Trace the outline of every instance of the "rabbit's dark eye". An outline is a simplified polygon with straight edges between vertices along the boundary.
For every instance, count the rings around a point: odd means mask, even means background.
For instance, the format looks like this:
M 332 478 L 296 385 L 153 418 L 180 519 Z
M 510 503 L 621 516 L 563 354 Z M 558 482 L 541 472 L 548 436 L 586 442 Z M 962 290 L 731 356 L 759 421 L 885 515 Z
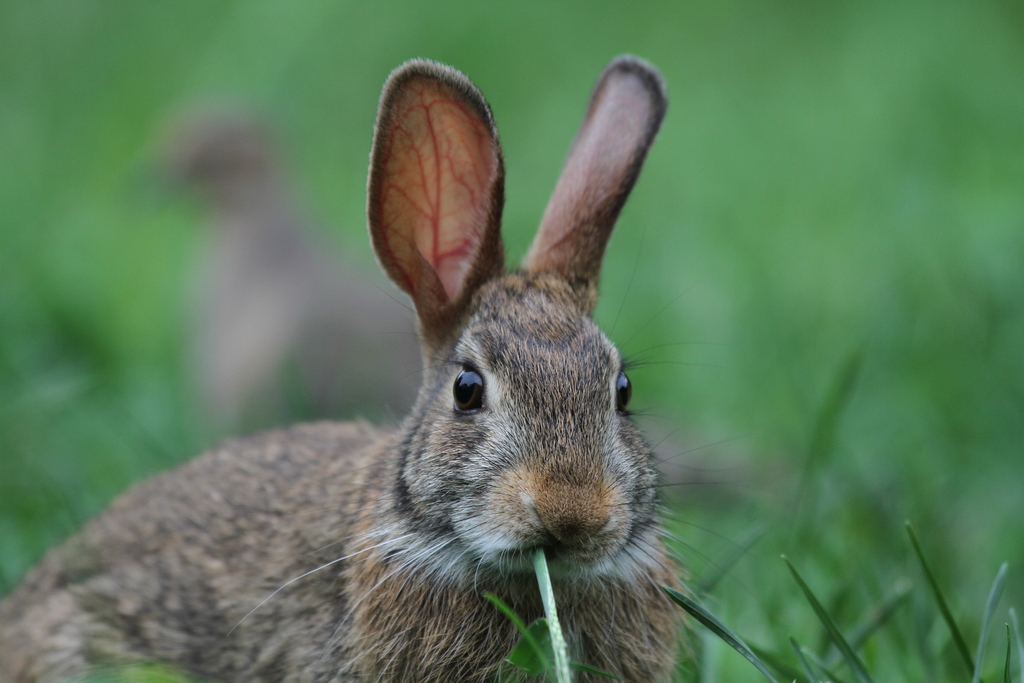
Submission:
M 624 412 L 630 400 L 632 391 L 630 381 L 624 372 L 620 372 L 616 384 L 617 409 Z
M 464 369 L 456 378 L 453 389 L 454 398 L 457 409 L 463 411 L 473 411 L 482 407 L 483 387 L 483 380 L 478 373 L 470 369 Z

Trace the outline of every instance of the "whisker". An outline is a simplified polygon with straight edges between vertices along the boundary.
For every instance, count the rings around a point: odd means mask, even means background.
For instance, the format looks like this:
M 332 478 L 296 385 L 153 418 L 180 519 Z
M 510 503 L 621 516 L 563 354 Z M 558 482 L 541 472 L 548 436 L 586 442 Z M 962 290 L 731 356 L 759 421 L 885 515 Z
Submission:
M 694 284 L 684 290 L 661 309 L 643 325 L 624 343 L 619 345 L 619 349 L 623 350 L 645 329 L 656 319 L 663 313 L 675 304 L 697 284 L 696 281 Z
M 695 367 L 700 367 L 716 369 L 728 369 L 728 366 L 716 364 L 701 363 L 681 361 L 642 361 L 632 361 L 629 366 L 630 369 L 641 369 L 648 366 L 663 365 L 671 365 Z
M 611 328 L 608 334 L 609 338 L 613 334 L 629 294 L 639 263 L 642 252 L 646 234 L 646 229 L 645 227 L 640 236 L 640 243 L 635 262 L 628 281 L 627 286 Z
M 681 428 L 677 427 L 670 432 L 657 443 L 651 446 L 650 450 L 653 452 L 655 451 L 669 439 L 679 432 Z
M 415 315 L 415 311 L 409 306 L 404 302 L 392 295 L 393 294 L 380 286 L 375 284 L 375 288 L 377 289 L 391 300 L 404 308 L 412 314 Z
M 685 341 L 683 342 L 674 342 L 658 344 L 630 354 L 627 358 L 632 358 L 637 355 L 664 348 L 684 346 L 703 346 L 726 347 L 735 346 L 735 344 L 730 342 L 707 342 Z
M 346 614 L 340 621 L 325 645 L 317 661 L 319 662 L 336 643 L 343 627 L 351 618 L 360 604 L 387 580 L 400 571 L 410 569 L 410 566 L 400 561 L 394 569 L 380 579 L 346 610 Z M 451 543 L 455 539 L 446 539 L 440 547 L 429 546 L 418 551 L 421 555 L 428 551 L 432 553 L 439 551 Z M 407 552 L 412 548 L 404 548 L 399 550 L 394 557 L 398 557 Z M 411 533 L 395 540 L 415 535 Z M 379 547 L 379 544 L 373 548 Z
M 736 550 L 742 547 L 738 542 L 731 538 L 720 533 L 716 532 L 711 529 L 686 520 L 669 512 L 666 516 L 678 523 L 700 530 L 725 542 Z
M 434 365 L 430 365 L 424 366 L 412 372 L 406 374 L 400 379 L 405 379 L 414 375 L 420 374 L 425 372 L 428 370 L 438 369 L 443 367 L 457 365 L 459 365 L 455 363 L 446 361 Z
M 227 635 L 229 635 L 243 622 L 256 611 L 285 588 L 299 580 L 330 566 L 365 552 L 389 543 L 393 543 L 413 535 L 410 533 L 396 539 L 385 541 L 375 545 L 338 558 L 300 575 L 284 583 L 243 617 L 228 631 Z
M 753 435 L 743 435 L 714 442 L 682 451 L 674 455 L 666 457 L 656 461 L 658 463 L 663 463 L 682 456 L 735 441 L 749 438 Z
M 637 487 L 630 489 L 630 493 L 635 493 L 643 491 L 658 489 L 664 489 L 676 487 L 703 486 L 743 486 L 747 484 L 733 481 L 719 480 L 702 480 L 700 481 L 689 481 L 671 482 L 648 485 Z
M 717 564 L 707 555 L 697 550 L 693 545 L 681 540 L 679 537 L 671 534 L 665 533 L 666 537 L 674 543 L 666 544 L 666 547 L 684 567 L 689 565 L 679 552 L 675 552 L 676 550 L 685 551 L 700 560 L 704 565 L 719 568 Z

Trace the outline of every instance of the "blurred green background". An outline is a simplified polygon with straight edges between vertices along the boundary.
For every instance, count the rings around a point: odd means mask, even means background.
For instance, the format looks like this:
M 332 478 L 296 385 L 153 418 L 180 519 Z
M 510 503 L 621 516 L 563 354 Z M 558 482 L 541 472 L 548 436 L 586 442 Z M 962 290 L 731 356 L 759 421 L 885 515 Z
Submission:
M 512 264 L 526 251 L 598 72 L 615 54 L 634 52 L 661 68 L 670 92 L 669 114 L 608 250 L 598 317 L 612 338 L 643 364 L 632 371 L 635 404 L 666 465 L 666 494 L 694 581 L 729 569 L 704 600 L 725 622 L 753 642 L 786 656 L 789 634 L 824 653 L 823 633 L 778 556 L 786 553 L 845 628 L 850 628 L 906 578 L 915 584 L 909 600 L 863 650 L 869 668 L 888 680 L 966 680 L 906 540 L 902 522 L 911 519 L 973 647 L 990 582 L 1002 560 L 1011 566 L 990 652 L 1002 653 L 1006 604 L 1024 607 L 1024 15 L 1020 1 L 587 3 L 203 2 L 3 2 L 0 6 L 0 595 L 13 587 L 32 563 L 134 481 L 187 459 L 219 437 L 200 411 L 185 369 L 186 289 L 202 240 L 197 202 L 156 199 L 143 178 L 167 115 L 193 102 L 228 100 L 250 106 L 270 121 L 286 152 L 294 185 L 325 227 L 323 239 L 370 265 L 364 215 L 366 167 L 377 97 L 389 70 L 418 55 L 450 63 L 470 76 L 488 97 L 499 124 L 507 165 L 506 241 Z M 756 680 L 757 673 L 725 647 L 708 639 L 696 647 L 703 664 L 684 668 L 687 680 Z M 729 556 L 761 527 L 766 533 L 733 565 Z

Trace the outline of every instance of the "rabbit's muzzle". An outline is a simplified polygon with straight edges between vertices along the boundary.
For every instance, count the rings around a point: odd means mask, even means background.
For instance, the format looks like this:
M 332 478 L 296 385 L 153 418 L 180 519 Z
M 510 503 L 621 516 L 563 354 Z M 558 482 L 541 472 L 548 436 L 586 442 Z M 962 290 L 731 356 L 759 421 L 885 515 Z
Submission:
M 542 546 L 552 559 L 579 567 L 606 560 L 622 546 L 628 533 L 628 521 L 621 493 L 601 475 L 571 480 L 522 467 L 507 472 L 496 484 L 491 493 L 492 524 L 499 530 L 500 544 L 505 551 L 523 551 Z

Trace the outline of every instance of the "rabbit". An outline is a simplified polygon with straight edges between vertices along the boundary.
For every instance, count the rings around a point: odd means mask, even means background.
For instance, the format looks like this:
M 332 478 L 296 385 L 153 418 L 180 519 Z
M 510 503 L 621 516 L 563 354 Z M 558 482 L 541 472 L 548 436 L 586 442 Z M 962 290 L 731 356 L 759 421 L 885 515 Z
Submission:
M 198 190 L 210 207 L 208 247 L 194 288 L 191 355 L 204 412 L 216 429 L 231 432 L 276 425 L 297 415 L 322 419 L 371 414 L 385 406 L 399 413 L 409 409 L 418 384 L 419 349 L 408 311 L 390 299 L 379 282 L 352 260 L 321 245 L 287 188 L 269 133 L 257 120 L 240 112 L 201 110 L 177 117 L 166 136 L 159 166 L 171 185 Z M 363 363 L 348 362 L 353 358 L 365 359 Z
M 661 586 L 681 587 L 678 567 L 663 545 L 651 451 L 629 416 L 630 387 L 619 353 L 592 320 L 603 251 L 668 106 L 660 74 L 638 58 L 623 56 L 612 61 L 600 76 L 533 244 L 518 271 L 505 272 L 500 226 L 504 198 L 502 154 L 491 109 L 477 88 L 459 72 L 432 61 L 411 60 L 390 74 L 380 99 L 368 181 L 368 227 L 381 268 L 415 303 L 424 361 L 422 384 L 409 417 L 395 430 L 359 422 L 306 424 L 226 443 L 177 469 L 135 486 L 62 546 L 52 550 L 0 606 L 0 682 L 45 683 L 63 681 L 96 666 L 159 661 L 206 680 L 261 682 L 481 682 L 512 674 L 502 662 L 518 639 L 516 627 L 482 596 L 492 591 L 528 622 L 544 614 L 530 558 L 539 547 L 546 551 L 571 658 L 635 682 L 666 681 L 674 667 L 683 623 Z M 577 680 L 604 680 L 585 672 Z

